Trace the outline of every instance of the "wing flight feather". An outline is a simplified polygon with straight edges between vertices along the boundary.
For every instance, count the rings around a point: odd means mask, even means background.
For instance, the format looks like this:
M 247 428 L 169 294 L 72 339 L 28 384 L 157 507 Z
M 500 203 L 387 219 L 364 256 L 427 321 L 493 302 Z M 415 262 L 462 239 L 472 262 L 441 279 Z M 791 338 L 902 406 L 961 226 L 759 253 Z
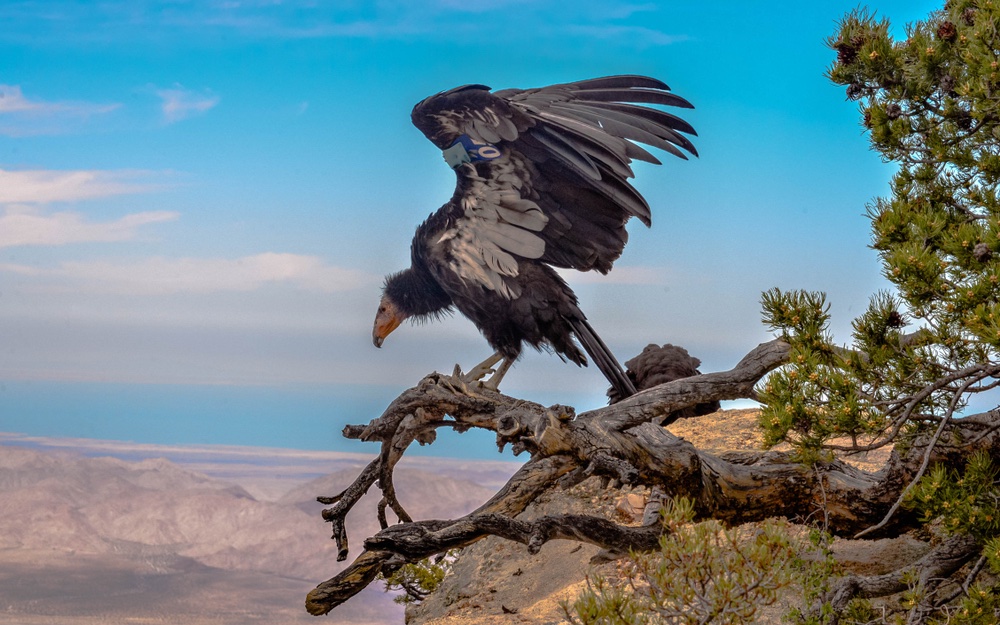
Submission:
M 528 90 L 510 89 L 493 92 L 483 85 L 467 85 L 431 96 L 414 106 L 412 121 L 439 149 L 469 154 L 453 162 L 459 180 L 455 197 L 440 210 L 445 229 L 434 242 L 451 272 L 464 282 L 474 284 L 515 299 L 521 293 L 516 280 L 521 262 L 544 262 L 555 266 L 607 272 L 621 253 L 627 239 L 624 223 L 633 215 L 648 225 L 651 211 L 643 196 L 628 182 L 634 175 L 630 165 L 633 159 L 659 164 L 659 160 L 639 144 L 644 144 L 684 159 L 698 152 L 686 135 L 697 134 L 687 121 L 653 106 L 692 108 L 690 102 L 671 92 L 665 83 L 650 77 L 623 74 Z

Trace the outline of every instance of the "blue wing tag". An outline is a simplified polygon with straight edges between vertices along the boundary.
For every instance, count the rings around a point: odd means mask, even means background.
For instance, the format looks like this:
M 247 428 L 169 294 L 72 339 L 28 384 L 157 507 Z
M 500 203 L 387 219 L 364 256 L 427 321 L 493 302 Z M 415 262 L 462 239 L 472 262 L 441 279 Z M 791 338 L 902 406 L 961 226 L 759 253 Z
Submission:
M 454 169 L 467 162 L 473 162 L 494 160 L 502 155 L 498 147 L 492 144 L 475 141 L 467 135 L 463 134 L 459 136 L 451 146 L 443 151 L 443 157 L 450 167 Z

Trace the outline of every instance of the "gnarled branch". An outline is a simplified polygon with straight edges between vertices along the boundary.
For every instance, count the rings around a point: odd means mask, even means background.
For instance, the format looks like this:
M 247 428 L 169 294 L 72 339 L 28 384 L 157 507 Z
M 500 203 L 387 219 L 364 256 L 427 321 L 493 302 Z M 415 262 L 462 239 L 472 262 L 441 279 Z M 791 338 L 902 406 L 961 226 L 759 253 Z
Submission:
M 496 433 L 498 446 L 528 451 L 532 457 L 493 498 L 465 517 L 453 520 L 423 520 L 386 527 L 365 541 L 365 550 L 349 567 L 308 594 L 307 610 L 322 615 L 368 586 L 380 570 L 463 546 L 492 534 L 527 544 L 533 550 L 555 537 L 592 542 L 614 552 L 654 545 L 660 527 L 629 528 L 596 517 L 578 516 L 549 517 L 529 523 L 515 519 L 537 496 L 560 483 L 572 483 L 591 473 L 626 483 L 656 487 L 668 497 L 684 496 L 694 500 L 697 518 L 714 518 L 733 525 L 778 516 L 800 521 L 821 509 L 831 532 L 848 536 L 881 520 L 926 460 L 956 462 L 978 449 L 987 449 L 996 457 L 1000 448 L 999 416 L 990 413 L 950 423 L 948 436 L 929 451 L 929 437 L 915 439 L 903 454 L 894 451 L 886 468 L 869 474 L 838 460 L 808 468 L 781 452 L 750 452 L 716 455 L 701 451 L 653 422 L 672 412 L 701 402 L 752 396 L 755 383 L 785 360 L 789 346 L 778 339 L 754 348 L 733 370 L 676 380 L 642 392 L 619 403 L 577 415 L 567 406 L 546 407 L 481 388 L 469 389 L 454 378 L 433 373 L 394 400 L 382 416 L 365 426 L 347 426 L 345 436 L 381 442 L 382 452 L 341 495 L 320 500 L 335 504 L 322 514 L 333 524 L 341 555 L 346 555 L 347 537 L 342 525 L 349 511 L 377 479 L 387 505 L 394 505 L 391 471 L 413 440 L 428 440 L 438 427 L 490 429 Z M 897 514 L 879 530 L 883 536 L 916 525 L 911 514 Z

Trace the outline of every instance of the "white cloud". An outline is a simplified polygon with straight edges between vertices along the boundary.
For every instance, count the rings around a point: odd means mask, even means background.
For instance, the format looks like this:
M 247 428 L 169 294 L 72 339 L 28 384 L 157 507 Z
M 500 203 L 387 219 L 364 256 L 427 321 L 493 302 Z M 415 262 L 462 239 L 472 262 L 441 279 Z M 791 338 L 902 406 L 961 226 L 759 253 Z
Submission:
M 114 242 L 135 239 L 139 228 L 148 224 L 170 221 L 178 219 L 178 213 L 167 211 L 151 211 L 130 214 L 116 220 L 105 222 L 88 222 L 79 214 L 72 212 L 61 212 L 45 214 L 30 209 L 8 208 L 5 213 L 0 214 L 0 248 L 31 245 L 52 246 L 83 242 Z
M 148 191 L 158 187 L 144 180 L 149 178 L 149 172 L 84 170 L 43 170 L 9 171 L 0 169 L 0 248 L 33 245 L 62 245 L 81 242 L 113 242 L 135 239 L 140 228 L 149 224 L 175 220 L 180 215 L 171 211 L 152 211 L 132 213 L 111 221 L 94 222 L 73 211 L 47 212 L 43 206 L 55 202 L 73 202 Z
M 156 185 L 136 180 L 150 176 L 150 172 L 132 171 L 69 170 L 35 170 L 13 171 L 0 169 L 0 204 L 11 204 L 16 203 L 39 204 L 54 202 L 67 202 L 141 192 L 155 189 Z
M 71 131 L 77 128 L 80 119 L 96 115 L 109 113 L 121 107 L 119 103 L 103 104 L 76 102 L 52 102 L 27 98 L 19 85 L 0 84 L 0 134 L 10 136 L 23 136 L 43 134 L 53 134 Z
M 565 26 L 565 31 L 574 36 L 579 36 L 589 39 L 596 39 L 614 41 L 627 41 L 636 46 L 666 46 L 690 40 L 688 35 L 680 35 L 665 33 L 658 30 L 642 26 L 619 24 L 577 24 Z
M 519 6 L 531 6 L 535 0 L 436 0 L 438 1 L 417 4 L 403 3 L 399 6 L 416 7 L 423 10 L 429 10 L 437 12 L 457 12 L 480 13 L 508 10 L 517 11 Z
M 156 92 L 161 99 L 164 118 L 167 123 L 173 123 L 207 111 L 215 107 L 220 101 L 219 95 L 201 94 L 178 86 L 170 89 L 161 89 Z
M 118 109 L 121 105 L 117 103 L 109 104 L 101 104 L 74 102 L 48 102 L 25 97 L 20 86 L 0 84 L 0 114 L 23 113 L 46 114 L 66 114 L 80 116 L 105 113 Z
M 316 256 L 270 252 L 233 259 L 215 258 L 172 258 L 154 257 L 132 261 L 68 261 L 52 269 L 12 264 L 0 264 L 0 272 L 12 273 L 33 279 L 35 288 L 61 291 L 72 290 L 133 295 L 168 295 L 180 293 L 242 292 L 257 290 L 269 284 L 284 284 L 315 292 L 333 292 L 353 289 L 375 279 L 364 272 L 328 265 Z
M 0 85 L 0 113 L 7 113 L 37 110 L 45 105 L 29 101 L 24 97 L 20 87 L 11 85 Z
M 582 284 L 599 284 L 656 285 L 667 284 L 670 280 L 671 270 L 660 267 L 638 266 L 615 266 L 606 276 L 595 271 L 581 272 L 569 269 L 557 269 L 558 273 L 571 285 Z

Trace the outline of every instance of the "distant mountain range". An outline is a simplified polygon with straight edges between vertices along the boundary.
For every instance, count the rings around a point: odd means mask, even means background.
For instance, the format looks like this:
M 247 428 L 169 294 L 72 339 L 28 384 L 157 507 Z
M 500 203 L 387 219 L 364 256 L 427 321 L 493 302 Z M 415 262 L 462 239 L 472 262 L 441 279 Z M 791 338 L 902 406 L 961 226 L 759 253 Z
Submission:
M 301 607 L 307 591 L 346 565 L 335 563 L 336 548 L 315 496 L 337 494 L 355 478 L 361 465 L 356 454 L 325 457 L 326 467 L 346 467 L 309 479 L 325 461 L 311 452 L 221 448 L 213 459 L 210 448 L 165 448 L 174 460 L 153 457 L 158 449 L 117 443 L 118 454 L 134 458 L 93 457 L 94 447 L 109 452 L 108 445 L 35 439 L 10 441 L 0 447 L 0 623 L 96 623 L 118 618 L 170 623 L 317 623 Z M 451 518 L 465 514 L 487 500 L 516 468 L 514 463 L 424 459 L 399 466 L 394 484 L 401 501 L 414 518 Z M 402 623 L 402 610 L 374 586 L 338 610 L 337 623 Z M 374 510 L 380 494 L 374 487 L 347 521 L 355 551 L 378 528 Z M 441 472 L 480 478 L 490 486 L 445 477 Z M 197 472 L 178 463 L 178 459 L 200 467 Z

